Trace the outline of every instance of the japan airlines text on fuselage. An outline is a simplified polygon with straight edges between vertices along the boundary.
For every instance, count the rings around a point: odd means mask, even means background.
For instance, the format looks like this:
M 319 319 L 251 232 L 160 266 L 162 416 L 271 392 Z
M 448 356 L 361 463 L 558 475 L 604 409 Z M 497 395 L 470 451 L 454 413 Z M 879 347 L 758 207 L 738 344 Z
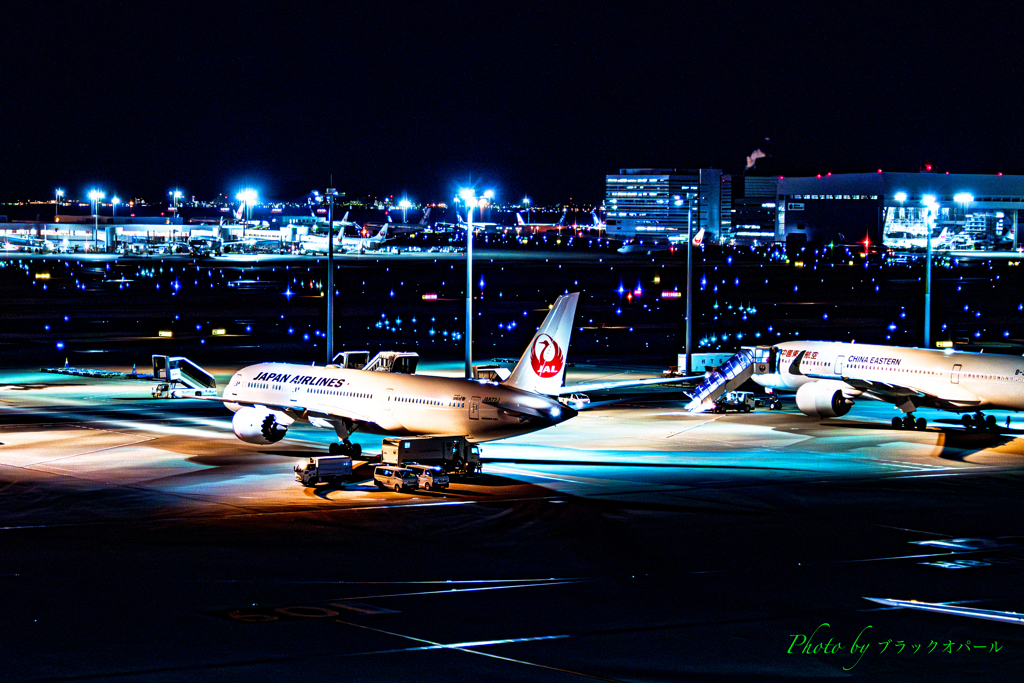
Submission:
M 245 368 L 235 373 L 224 392 L 225 406 L 234 411 L 255 406 L 265 407 L 282 414 L 316 423 L 318 418 L 326 422 L 341 414 L 360 424 L 360 431 L 398 435 L 447 435 L 464 436 L 471 442 L 483 442 L 538 430 L 568 419 L 577 413 L 552 398 L 483 380 L 471 380 L 279 363 L 264 363 Z
M 1024 410 L 1024 358 L 1016 356 L 833 342 L 785 342 L 774 346 L 776 356 L 774 368 L 759 368 L 752 378 L 762 386 L 783 390 L 796 390 L 798 406 L 807 415 L 829 417 L 845 414 L 856 397 L 860 396 L 890 402 L 905 413 L 912 413 L 918 406 L 958 412 L 973 412 L 987 409 Z

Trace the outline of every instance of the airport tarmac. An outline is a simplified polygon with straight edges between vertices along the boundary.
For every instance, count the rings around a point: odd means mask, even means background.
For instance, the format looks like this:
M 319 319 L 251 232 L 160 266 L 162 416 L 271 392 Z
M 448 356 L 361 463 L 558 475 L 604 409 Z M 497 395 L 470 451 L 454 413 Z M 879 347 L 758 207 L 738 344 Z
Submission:
M 484 477 L 455 483 L 448 492 L 380 492 L 364 478 L 340 487 L 305 488 L 293 480 L 292 466 L 312 454 L 323 454 L 333 434 L 301 425 L 275 446 L 251 446 L 232 436 L 229 412 L 213 402 L 151 399 L 148 382 L 87 378 L 0 369 L 0 633 L 6 680 L 259 680 L 298 676 L 353 680 L 497 680 L 728 681 L 854 678 L 933 681 L 1016 673 L 1024 662 L 1020 625 L 878 605 L 865 597 L 926 601 L 986 610 L 1024 612 L 1024 538 L 1019 500 L 1024 470 L 1024 431 L 967 432 L 950 415 L 920 410 L 932 425 L 926 432 L 891 430 L 889 405 L 861 402 L 843 419 L 815 421 L 795 411 L 690 415 L 674 400 L 599 406 L 549 430 L 483 445 Z M 620 375 L 596 368 L 577 368 L 568 382 Z M 380 437 L 357 435 L 366 452 L 379 448 Z M 220 385 L 235 368 L 215 368 Z M 454 372 L 425 364 L 422 371 Z

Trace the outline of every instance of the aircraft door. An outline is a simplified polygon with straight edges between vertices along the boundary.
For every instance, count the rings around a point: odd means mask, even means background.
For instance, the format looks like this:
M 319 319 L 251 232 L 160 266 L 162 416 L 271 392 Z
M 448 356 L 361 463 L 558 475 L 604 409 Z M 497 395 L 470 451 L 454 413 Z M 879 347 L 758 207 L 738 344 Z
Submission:
M 394 392 L 393 388 L 387 388 L 384 393 L 382 403 L 383 410 L 390 412 L 391 410 L 391 403 L 394 397 Z
M 469 418 L 473 420 L 479 420 L 479 415 L 481 398 L 478 396 L 472 396 L 470 400 L 469 407 Z
M 842 376 L 844 368 L 845 356 L 839 355 L 836 359 L 834 366 L 834 374 L 838 376 Z
M 960 373 L 962 368 L 962 364 L 954 364 L 951 375 L 951 384 L 959 384 Z

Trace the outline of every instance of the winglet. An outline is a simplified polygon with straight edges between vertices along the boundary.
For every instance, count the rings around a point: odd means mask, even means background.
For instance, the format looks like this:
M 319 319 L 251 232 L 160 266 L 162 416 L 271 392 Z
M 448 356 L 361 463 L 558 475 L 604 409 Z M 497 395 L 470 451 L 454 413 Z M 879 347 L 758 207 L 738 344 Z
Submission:
M 579 293 L 571 293 L 558 298 L 512 372 L 511 376 L 503 384 L 530 392 L 551 395 L 557 394 L 563 383 L 566 364 L 566 359 Z

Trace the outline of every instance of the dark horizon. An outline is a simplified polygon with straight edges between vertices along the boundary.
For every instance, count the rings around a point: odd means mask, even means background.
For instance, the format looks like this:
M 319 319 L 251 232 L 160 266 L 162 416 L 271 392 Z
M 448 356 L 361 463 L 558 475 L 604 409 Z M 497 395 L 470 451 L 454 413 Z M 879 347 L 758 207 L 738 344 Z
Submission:
M 800 1 L 772 7 L 690 8 L 664 3 L 608 5 L 446 5 L 443 12 L 429 6 L 386 3 L 370 6 L 327 4 L 284 10 L 271 3 L 184 4 L 167 11 L 120 2 L 75 6 L 44 2 L 7 9 L 0 127 L 7 133 L 0 199 L 47 199 L 58 186 L 79 198 L 91 187 L 155 201 L 177 186 L 201 201 L 251 185 L 266 199 L 292 200 L 332 184 L 349 197 L 397 195 L 424 203 L 451 198 L 462 184 L 493 189 L 501 203 L 600 202 L 606 175 L 624 168 L 718 168 L 738 174 L 753 149 L 767 151 L 756 172 L 784 175 L 875 171 L 915 171 L 927 159 L 942 173 L 1020 173 L 1019 60 L 1011 40 L 998 32 L 1007 15 L 998 3 L 978 5 L 969 12 L 929 5 L 868 3 L 851 14 Z

